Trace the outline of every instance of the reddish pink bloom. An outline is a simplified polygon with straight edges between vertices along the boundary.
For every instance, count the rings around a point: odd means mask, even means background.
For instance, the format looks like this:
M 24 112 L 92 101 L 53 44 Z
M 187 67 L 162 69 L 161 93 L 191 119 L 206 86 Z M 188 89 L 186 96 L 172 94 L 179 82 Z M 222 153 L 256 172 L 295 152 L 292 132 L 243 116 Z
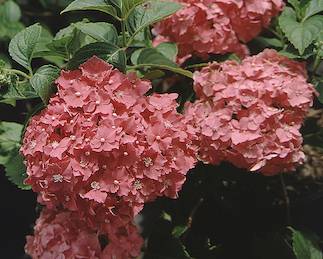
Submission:
M 151 201 L 160 196 L 175 197 L 185 179 L 185 175 L 195 164 L 195 148 L 192 143 L 196 133 L 183 122 L 183 115 L 177 113 L 176 94 L 153 95 L 148 97 L 144 95 L 151 87 L 150 82 L 138 79 L 134 74 L 125 75 L 100 59 L 93 57 L 75 71 L 64 71 L 57 80 L 58 93 L 50 99 L 49 105 L 40 114 L 33 117 L 27 128 L 24 138 L 24 143 L 21 150 L 27 162 L 27 183 L 31 185 L 34 191 L 39 193 L 38 201 L 52 208 L 62 205 L 69 210 L 77 211 L 90 222 L 95 222 L 98 215 L 122 217 L 124 222 L 129 222 L 142 208 L 145 202 Z M 183 161 L 174 163 L 174 158 Z
M 192 104 L 187 104 L 186 115 L 187 122 L 197 129 L 199 137 L 199 156 L 201 160 L 208 163 L 217 164 L 223 161 L 228 161 L 239 167 L 245 168 L 251 171 L 259 171 L 268 175 L 291 170 L 304 161 L 304 155 L 302 151 L 302 137 L 299 130 L 306 114 L 313 101 L 315 91 L 312 85 L 306 82 L 305 70 L 302 64 L 287 59 L 273 50 L 266 50 L 256 56 L 247 58 L 240 64 L 233 61 L 228 61 L 221 64 L 214 63 L 194 74 L 194 88 L 200 100 Z
M 181 63 L 193 55 L 196 55 L 203 58 L 207 58 L 209 54 L 215 54 L 236 53 L 240 56 L 244 56 L 248 54 L 248 50 L 242 42 L 247 42 L 254 38 L 261 32 L 262 28 L 268 26 L 272 17 L 276 16 L 283 7 L 283 0 L 267 0 L 263 1 L 249 0 L 173 0 L 182 4 L 183 8 L 170 17 L 157 24 L 153 31 L 157 36 L 154 42 L 155 46 L 163 42 L 176 42 L 179 48 L 178 62 Z

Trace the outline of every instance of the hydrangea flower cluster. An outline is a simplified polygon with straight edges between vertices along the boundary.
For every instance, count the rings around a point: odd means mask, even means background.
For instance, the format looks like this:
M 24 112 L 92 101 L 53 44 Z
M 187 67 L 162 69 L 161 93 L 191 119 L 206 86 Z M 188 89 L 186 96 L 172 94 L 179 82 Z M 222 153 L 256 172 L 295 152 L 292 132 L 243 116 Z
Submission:
M 76 258 L 99 259 L 111 259 L 115 258 L 122 259 L 126 259 L 133 258 L 139 255 L 143 241 L 134 225 L 129 225 L 108 236 L 100 233 L 90 228 L 82 221 L 76 213 L 68 211 L 57 212 L 52 210 L 44 209 L 37 221 L 34 230 L 34 236 L 27 236 L 27 242 L 25 248 L 26 252 L 34 259 L 65 258 L 76 259 Z M 104 248 L 104 243 L 108 243 Z
M 188 104 L 186 108 L 186 121 L 197 129 L 199 138 L 199 156 L 202 161 L 213 164 L 217 164 L 222 161 L 229 161 L 238 167 L 245 168 L 251 171 L 259 171 L 268 176 L 279 172 L 292 170 L 304 160 L 304 154 L 301 149 L 302 136 L 299 131 L 304 118 L 312 103 L 315 90 L 312 85 L 306 82 L 306 74 L 303 64 L 292 61 L 280 55 L 274 50 L 266 50 L 256 56 L 246 58 L 241 64 L 234 61 L 227 61 L 221 64 L 213 63 L 194 74 L 194 87 L 199 99 L 197 102 Z
M 248 42 L 255 37 L 261 32 L 262 28 L 268 26 L 272 18 L 278 14 L 283 8 L 283 0 L 262 0 L 264 1 L 248 0 L 175 0 L 182 4 L 183 8 L 170 17 L 162 21 L 154 27 L 153 31 L 157 36 L 154 43 L 156 45 L 162 42 L 176 42 L 179 48 L 179 53 L 178 57 L 180 63 L 184 61 L 192 55 L 196 55 L 206 59 L 209 54 L 215 54 L 236 53 L 240 56 L 245 56 L 248 52 L 246 46 L 240 42 Z
M 194 136 L 182 119 L 183 115 L 176 113 L 176 94 L 154 94 L 150 96 L 143 95 L 151 88 L 151 82 L 136 78 L 135 74 L 125 75 L 102 60 L 93 57 L 74 71 L 64 71 L 57 80 L 58 92 L 50 101 L 48 106 L 40 114 L 33 117 L 26 130 L 21 151 L 25 157 L 28 177 L 26 181 L 39 194 L 38 201 L 51 209 L 61 206 L 71 211 L 77 211 L 92 226 L 108 223 L 114 226 L 121 226 L 131 221 L 136 214 L 142 209 L 145 202 L 151 201 L 160 196 L 175 198 L 185 180 L 185 175 L 196 163 L 196 148 L 191 145 Z

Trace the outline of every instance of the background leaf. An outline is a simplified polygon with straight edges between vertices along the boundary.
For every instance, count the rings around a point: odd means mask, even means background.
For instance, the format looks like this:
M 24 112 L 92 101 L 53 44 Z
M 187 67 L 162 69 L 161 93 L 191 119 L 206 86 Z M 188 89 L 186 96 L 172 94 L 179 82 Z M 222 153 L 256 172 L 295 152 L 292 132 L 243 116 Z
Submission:
M 7 20 L 9 22 L 16 22 L 20 20 L 21 16 L 21 11 L 19 6 L 13 1 L 6 1 L 3 6 L 4 8 L 4 16 L 3 18 Z
M 279 19 L 279 24 L 281 28 L 290 42 L 299 50 L 300 54 L 303 54 L 306 48 L 316 39 L 318 34 L 319 34 L 323 27 L 323 16 L 319 15 L 311 17 L 305 21 L 299 22 L 297 20 L 295 11 L 291 7 L 286 7 L 283 12 Z

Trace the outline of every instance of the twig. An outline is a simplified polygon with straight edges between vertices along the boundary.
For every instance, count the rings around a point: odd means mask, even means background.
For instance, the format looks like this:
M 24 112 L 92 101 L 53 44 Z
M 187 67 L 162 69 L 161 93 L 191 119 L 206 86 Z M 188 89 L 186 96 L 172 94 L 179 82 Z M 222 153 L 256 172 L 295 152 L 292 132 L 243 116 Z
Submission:
M 282 174 L 279 175 L 282 188 L 284 198 L 286 209 L 286 221 L 288 225 L 291 225 L 291 221 L 290 206 L 290 201 L 286 187 L 284 179 Z
M 201 205 L 204 201 L 204 198 L 200 198 L 199 201 L 195 205 L 192 210 L 188 218 L 187 223 L 187 228 L 184 234 L 182 235 L 181 240 L 185 240 L 192 225 L 194 217 L 197 211 Z
M 188 223 L 187 224 L 188 228 L 191 228 L 193 220 L 194 217 L 197 211 L 200 206 L 204 201 L 203 197 L 202 199 L 201 197 L 198 202 L 194 207 L 191 212 L 188 219 Z

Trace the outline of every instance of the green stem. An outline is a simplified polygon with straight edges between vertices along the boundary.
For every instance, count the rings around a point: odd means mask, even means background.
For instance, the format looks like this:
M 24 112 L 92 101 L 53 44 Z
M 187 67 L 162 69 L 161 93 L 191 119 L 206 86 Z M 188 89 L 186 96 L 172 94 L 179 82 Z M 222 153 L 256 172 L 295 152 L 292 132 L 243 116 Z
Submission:
M 18 75 L 22 76 L 28 79 L 32 78 L 30 77 L 32 76 L 28 75 L 25 73 L 19 70 L 13 69 L 9 69 L 3 68 L 4 71 L 11 72 Z
M 204 67 L 209 65 L 209 63 L 201 63 L 199 64 L 190 65 L 186 67 L 184 68 L 186 69 L 197 68 Z
M 139 65 L 131 66 L 127 66 L 127 69 L 134 69 L 134 70 L 146 68 L 157 68 L 170 71 L 174 73 L 180 74 L 187 77 L 191 79 L 193 79 L 193 73 L 190 71 L 182 69 L 177 69 L 172 67 L 166 66 L 168 65 L 154 64 L 137 64 Z

